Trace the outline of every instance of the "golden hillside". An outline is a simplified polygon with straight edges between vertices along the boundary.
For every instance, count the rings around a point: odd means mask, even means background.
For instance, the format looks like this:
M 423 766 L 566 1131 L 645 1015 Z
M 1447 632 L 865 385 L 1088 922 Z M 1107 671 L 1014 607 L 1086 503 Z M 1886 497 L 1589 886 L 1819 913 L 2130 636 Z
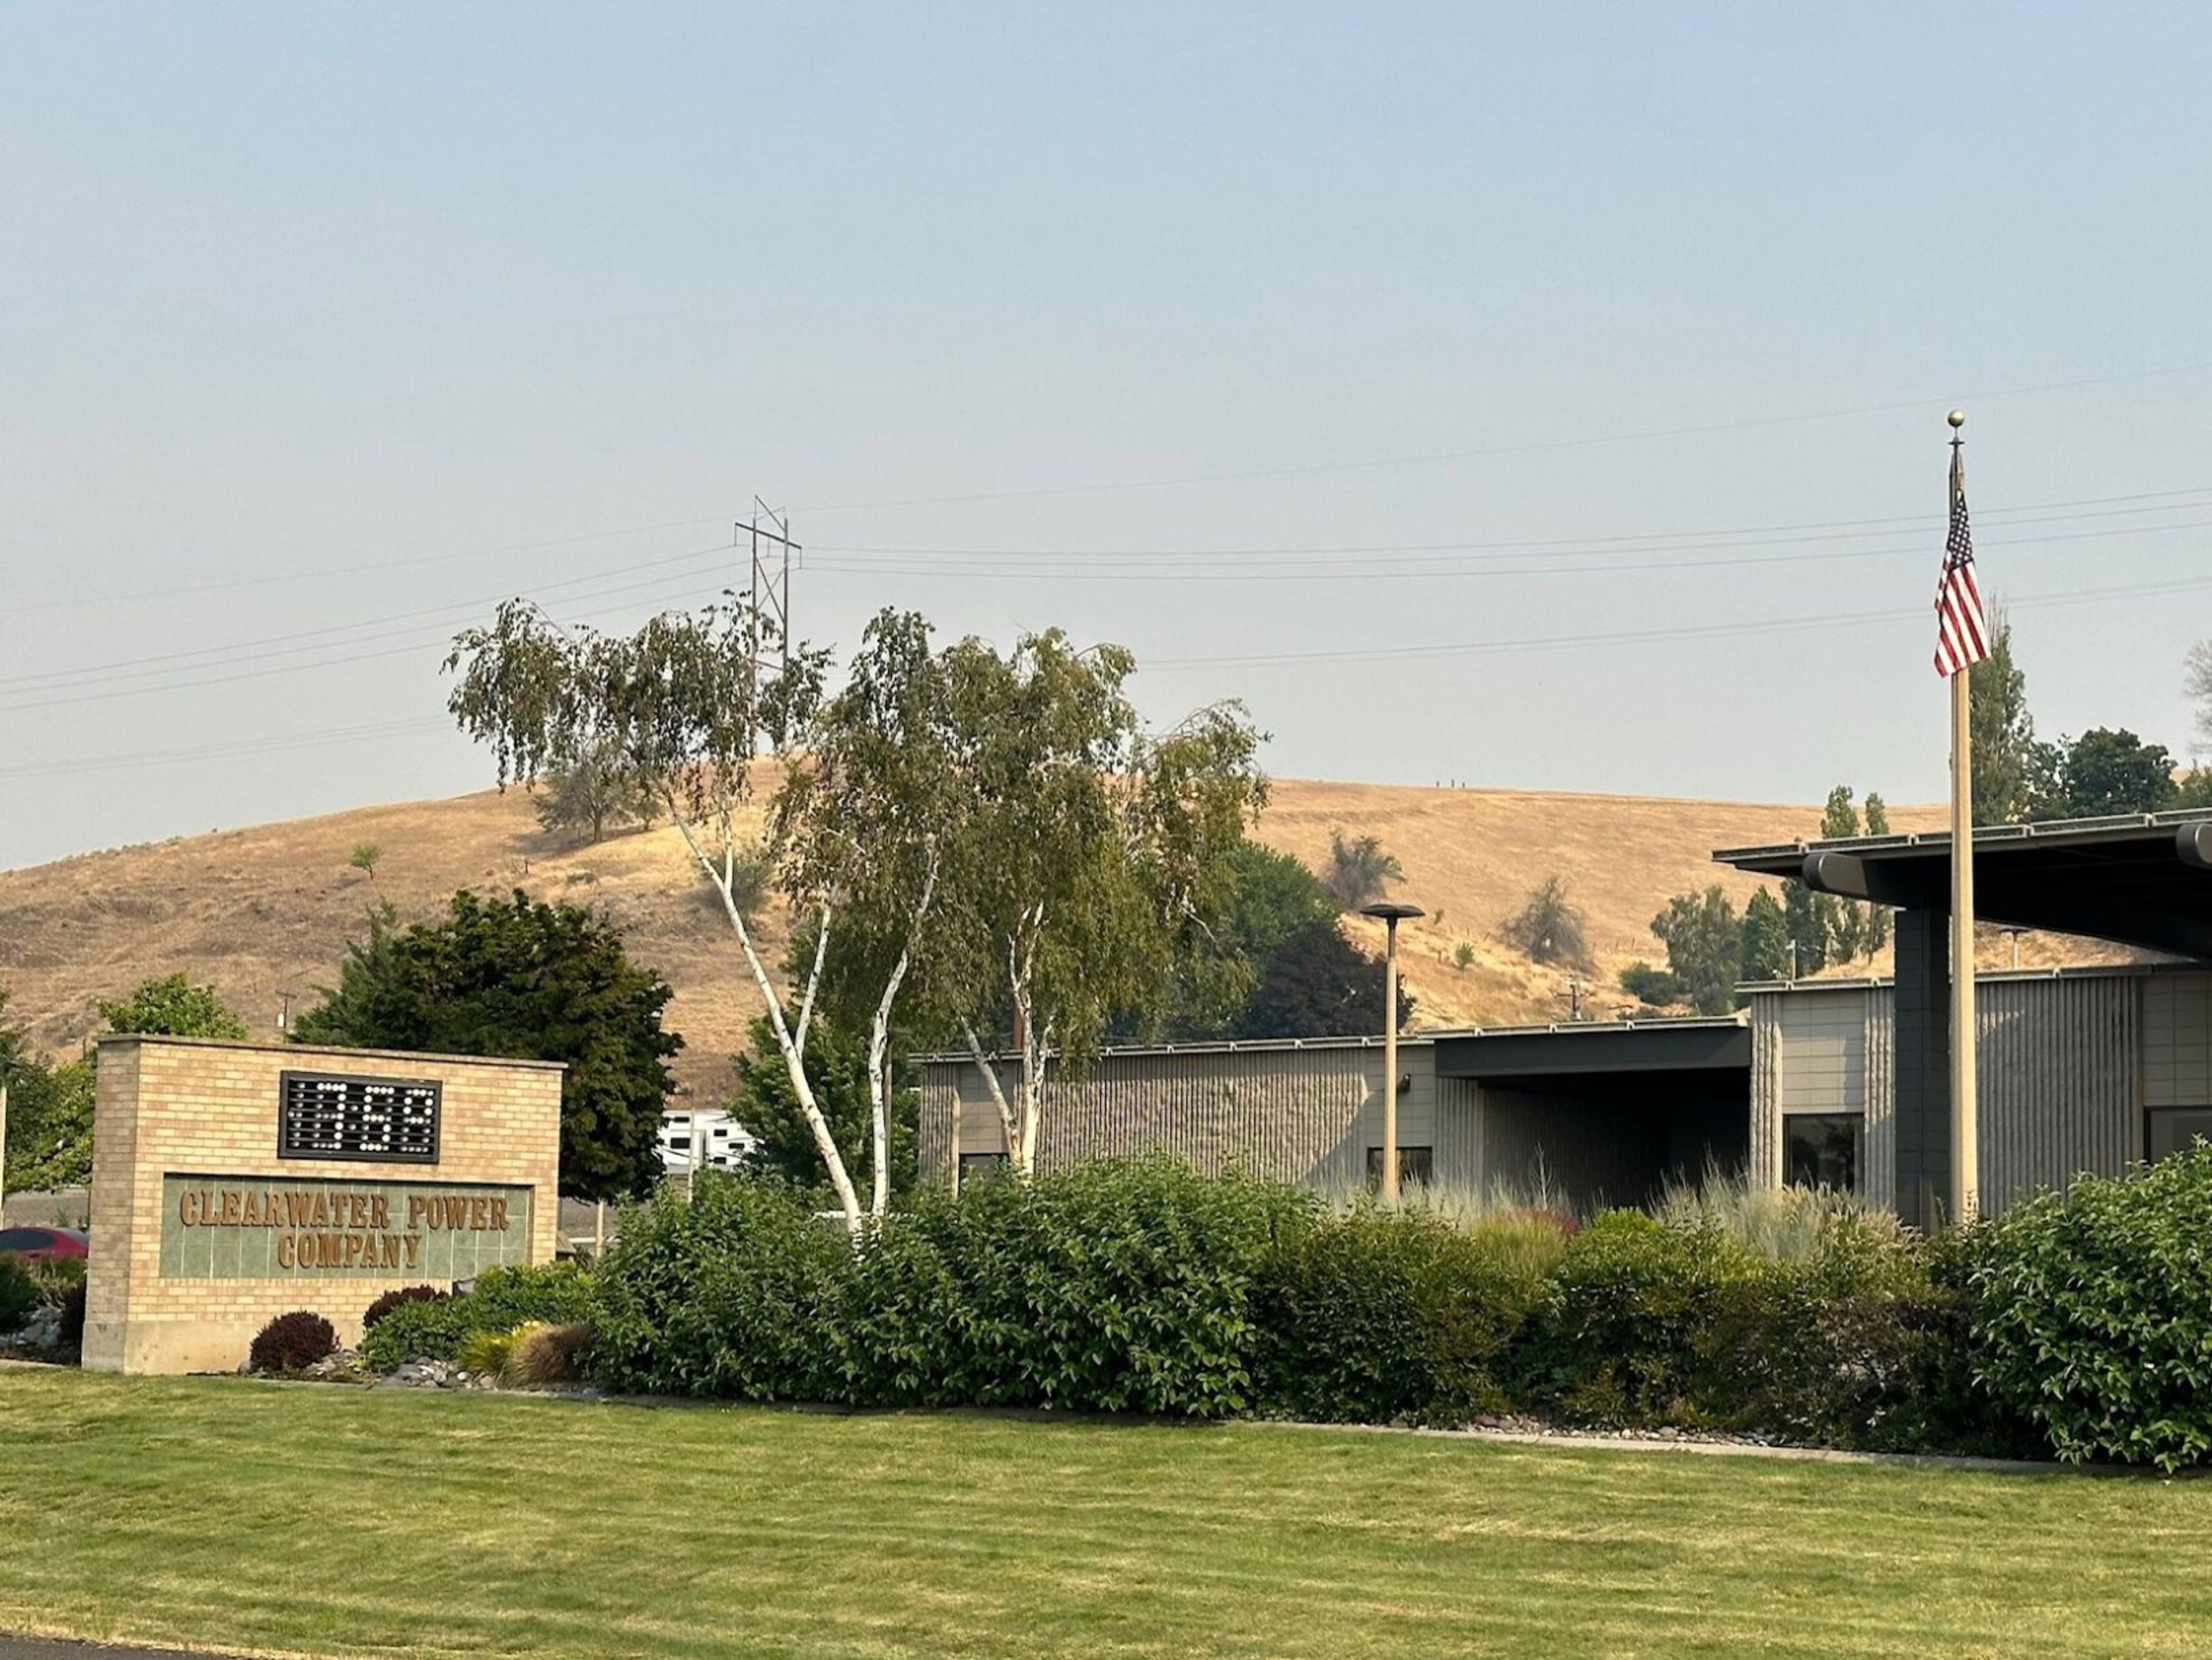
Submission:
M 93 1000 L 122 994 L 145 977 L 180 970 L 211 982 L 258 1034 L 273 1035 L 283 993 L 299 1007 L 328 981 L 372 903 L 387 899 L 408 919 L 432 915 L 462 886 L 495 892 L 510 886 L 601 908 L 628 930 L 632 951 L 676 988 L 671 1020 L 688 1042 L 678 1071 L 692 1091 L 718 1091 L 758 1000 L 718 909 L 704 902 L 678 834 L 667 827 L 572 848 L 539 833 L 527 796 L 513 792 L 380 806 L 86 855 L 0 874 L 0 983 L 11 990 L 10 1012 L 48 1049 L 70 1050 L 98 1024 Z M 1710 863 L 1713 848 L 1796 839 L 1818 825 L 1818 807 L 1515 791 L 1393 787 L 1279 780 L 1257 835 L 1320 870 L 1334 830 L 1378 835 L 1408 873 L 1397 895 L 1431 913 L 1402 933 L 1421 1026 L 1533 1022 L 1566 1018 L 1566 976 L 1523 961 L 1498 939 L 1498 928 L 1534 885 L 1556 873 L 1583 911 L 1600 969 L 1590 1008 L 1602 1018 L 1626 1003 L 1612 976 L 1636 958 L 1664 958 L 1647 925 L 1670 895 L 1720 881 L 1741 906 L 1757 884 Z M 2029 942 L 2023 960 L 2040 963 L 2096 955 L 2079 942 Z M 367 842 L 383 850 L 373 879 L 347 864 L 351 849 Z M 1935 828 L 1936 808 L 1895 809 L 1898 829 Z M 783 950 L 783 918 L 772 909 L 763 931 L 772 963 Z M 1346 925 L 1371 949 L 1380 949 L 1380 926 L 1354 917 Z M 1462 940 L 1474 953 L 1463 971 L 1452 960 Z M 1992 941 L 1985 966 L 2009 960 Z

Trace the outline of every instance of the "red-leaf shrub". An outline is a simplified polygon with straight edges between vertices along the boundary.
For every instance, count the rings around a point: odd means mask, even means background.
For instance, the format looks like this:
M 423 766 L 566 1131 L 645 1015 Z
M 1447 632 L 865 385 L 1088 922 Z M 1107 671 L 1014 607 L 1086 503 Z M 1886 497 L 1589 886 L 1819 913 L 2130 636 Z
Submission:
M 307 1310 L 295 1310 L 273 1317 L 253 1339 L 248 1353 L 252 1371 L 266 1373 L 285 1373 L 302 1371 L 331 1355 L 337 1347 L 336 1333 L 327 1318 Z

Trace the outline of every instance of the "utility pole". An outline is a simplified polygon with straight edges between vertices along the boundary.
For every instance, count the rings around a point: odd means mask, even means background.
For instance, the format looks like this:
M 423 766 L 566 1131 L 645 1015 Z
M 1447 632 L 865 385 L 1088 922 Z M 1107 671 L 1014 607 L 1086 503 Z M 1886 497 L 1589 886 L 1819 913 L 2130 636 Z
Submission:
M 750 535 L 750 564 L 749 584 L 751 625 L 755 629 L 752 653 L 757 668 L 765 668 L 770 655 L 779 671 L 787 666 L 791 636 L 790 577 L 794 562 L 804 551 L 791 538 L 788 517 L 772 511 L 756 496 L 756 511 L 747 524 L 738 526 L 739 535 Z M 772 643 L 761 641 L 757 632 L 763 617 L 769 618 L 776 635 Z

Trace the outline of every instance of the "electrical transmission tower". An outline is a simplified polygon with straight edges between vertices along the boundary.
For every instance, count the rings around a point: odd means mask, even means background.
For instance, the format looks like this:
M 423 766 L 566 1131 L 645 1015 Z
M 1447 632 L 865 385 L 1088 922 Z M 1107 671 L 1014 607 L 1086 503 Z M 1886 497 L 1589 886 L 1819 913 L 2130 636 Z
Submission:
M 736 528 L 741 538 L 750 536 L 750 591 L 751 623 L 754 629 L 753 654 L 757 666 L 766 667 L 771 660 L 779 672 L 787 666 L 791 638 L 790 579 L 794 563 L 802 563 L 803 549 L 790 538 L 788 517 L 769 510 L 757 495 L 755 514 Z M 773 640 L 763 640 L 759 633 L 764 622 L 773 631 Z

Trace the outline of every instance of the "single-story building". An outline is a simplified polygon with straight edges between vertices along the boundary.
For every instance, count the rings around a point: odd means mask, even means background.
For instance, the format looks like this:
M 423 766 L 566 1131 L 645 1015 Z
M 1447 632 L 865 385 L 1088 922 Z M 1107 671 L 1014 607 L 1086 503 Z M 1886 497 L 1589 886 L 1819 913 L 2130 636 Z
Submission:
M 1574 1205 L 1644 1202 L 1673 1177 L 1698 1174 L 1709 1162 L 1739 1168 L 1748 1154 L 1750 1032 L 1741 1018 L 1723 1018 L 1413 1034 L 1399 1041 L 1399 1139 L 1403 1177 L 1466 1192 L 1502 1189 L 1532 1200 L 1548 1195 Z M 1379 1037 L 1185 1044 L 1109 1049 L 1080 1074 L 1048 1078 L 1040 1118 L 1039 1168 L 1050 1171 L 1093 1158 L 1161 1151 L 1214 1171 L 1238 1169 L 1332 1192 L 1351 1192 L 1380 1172 L 1383 1046 Z M 920 1158 L 925 1177 L 950 1180 L 955 1150 L 963 1174 L 1004 1161 L 1004 1134 L 988 1085 L 972 1059 L 948 1055 L 921 1062 Z M 1001 1086 L 1012 1099 L 1018 1061 L 1000 1057 Z
M 1462 1191 L 1545 1192 L 1575 1206 L 1643 1203 L 1671 1180 L 1713 1165 L 1746 1169 L 1759 1183 L 1821 1183 L 1855 1189 L 1922 1226 L 1940 1219 L 1949 1171 L 1948 836 L 1910 835 L 1722 850 L 1719 862 L 1896 909 L 1894 977 L 1747 986 L 1745 1012 L 1725 1018 L 1613 1022 L 1410 1035 L 1400 1041 L 1401 1173 Z M 2197 812 L 1978 830 L 1974 847 L 1981 920 L 2114 941 L 2176 960 L 1978 977 L 1979 1189 L 1986 1212 L 2084 1172 L 2112 1174 L 2212 1134 L 2212 813 Z M 1380 1170 L 1382 1078 L 1380 1037 L 1111 1049 L 1082 1073 L 1048 1082 L 1041 1120 L 1040 1167 L 1152 1150 L 1339 1192 L 1358 1188 Z M 990 1091 L 971 1059 L 939 1055 L 921 1062 L 921 1162 L 939 1181 L 1004 1158 L 1004 1141 Z M 1018 1061 L 994 1060 L 1011 1097 Z

